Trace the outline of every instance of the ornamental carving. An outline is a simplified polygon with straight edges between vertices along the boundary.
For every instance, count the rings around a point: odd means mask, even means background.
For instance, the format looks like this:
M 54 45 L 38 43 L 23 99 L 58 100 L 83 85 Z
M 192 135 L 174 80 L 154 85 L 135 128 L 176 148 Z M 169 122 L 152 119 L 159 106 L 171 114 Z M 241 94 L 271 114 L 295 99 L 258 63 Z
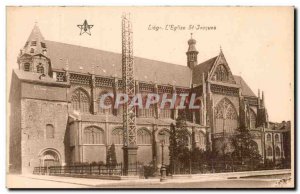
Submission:
M 70 74 L 70 82 L 73 83 L 85 85 L 89 85 L 90 83 L 90 78 L 91 80 L 90 76 L 84 75 L 74 74 Z
M 229 96 L 239 96 L 239 92 L 238 88 L 234 88 L 220 85 L 216 85 L 212 84 L 210 87 L 212 92 L 217 94 L 221 94 Z
M 100 86 L 105 87 L 112 87 L 113 85 L 113 79 L 109 78 L 97 77 L 95 79 L 95 85 L 98 87 L 102 87 Z

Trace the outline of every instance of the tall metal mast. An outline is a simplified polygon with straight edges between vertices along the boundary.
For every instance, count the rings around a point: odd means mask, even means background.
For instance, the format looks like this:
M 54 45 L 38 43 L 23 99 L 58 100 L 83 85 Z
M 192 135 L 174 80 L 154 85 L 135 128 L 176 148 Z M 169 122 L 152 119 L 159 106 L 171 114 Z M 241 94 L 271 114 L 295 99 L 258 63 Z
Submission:
M 136 133 L 136 111 L 135 107 L 129 105 L 131 101 L 135 94 L 135 90 L 134 67 L 133 50 L 132 25 L 130 19 L 130 14 L 123 14 L 122 19 L 122 75 L 123 91 L 128 97 L 128 102 L 124 104 L 123 109 L 123 133 L 124 143 L 123 141 L 124 164 L 126 173 L 128 174 L 129 165 L 137 162 L 137 156 Z

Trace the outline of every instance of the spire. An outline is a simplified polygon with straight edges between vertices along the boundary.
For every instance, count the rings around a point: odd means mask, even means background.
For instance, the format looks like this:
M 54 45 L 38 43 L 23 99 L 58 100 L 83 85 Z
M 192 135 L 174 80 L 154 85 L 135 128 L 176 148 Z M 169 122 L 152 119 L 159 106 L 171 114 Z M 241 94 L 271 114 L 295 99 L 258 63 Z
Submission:
M 35 24 L 27 40 L 23 50 L 24 52 L 22 53 L 26 53 L 32 55 L 41 54 L 46 55 L 47 51 L 46 44 L 45 45 L 45 40 L 38 26 L 37 22 L 35 22 Z
M 40 30 L 38 26 L 38 24 L 36 21 L 35 24 L 33 28 L 29 37 L 28 37 L 27 41 L 33 41 L 31 40 L 40 41 L 44 41 L 44 39 L 43 35 L 42 35 Z
M 195 46 L 196 45 L 196 41 L 197 40 L 193 39 L 193 33 L 191 33 L 191 37 L 188 41 L 188 43 L 189 47 L 187 52 L 197 52 L 198 54 L 198 52 Z
M 262 104 L 261 104 L 263 108 L 265 106 L 264 101 L 264 91 L 262 91 Z
M 193 33 L 191 33 L 191 37 L 188 41 L 188 45 L 189 45 L 187 53 L 186 51 L 187 59 L 187 64 L 190 69 L 192 69 L 196 66 L 198 62 L 197 63 L 197 58 L 198 52 L 195 45 L 196 45 L 196 41 L 197 40 L 193 39 Z
M 258 89 L 258 108 L 260 108 L 260 89 Z
M 220 47 L 220 54 L 223 53 L 221 44 Z

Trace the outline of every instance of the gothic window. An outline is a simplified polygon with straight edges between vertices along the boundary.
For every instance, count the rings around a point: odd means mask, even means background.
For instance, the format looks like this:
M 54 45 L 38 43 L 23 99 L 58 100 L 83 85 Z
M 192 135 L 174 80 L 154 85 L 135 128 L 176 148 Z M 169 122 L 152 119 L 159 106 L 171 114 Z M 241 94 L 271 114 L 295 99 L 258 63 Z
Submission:
M 117 128 L 113 130 L 112 133 L 112 143 L 115 144 L 123 144 L 123 129 L 121 128 Z
M 228 73 L 226 67 L 223 65 L 221 64 L 217 66 L 214 76 L 217 81 L 226 81 L 224 82 L 228 81 Z
M 275 134 L 275 142 L 279 142 L 280 140 L 279 139 L 279 135 L 277 134 Z
M 46 127 L 46 138 L 49 139 L 54 138 L 54 129 L 53 125 L 49 124 L 47 124 Z
M 72 96 L 71 98 L 71 102 L 73 109 L 74 110 L 82 112 L 89 112 L 90 105 L 89 100 L 89 98 L 87 92 L 82 89 L 78 89 L 74 91 Z
M 39 65 L 37 67 L 37 73 L 45 74 L 44 73 L 44 68 L 40 62 Z
M 231 133 L 238 128 L 238 118 L 237 113 L 232 103 L 226 98 L 225 98 L 219 102 L 215 108 L 216 128 L 216 133 L 223 133 L 221 132 L 227 133 Z
M 104 144 L 104 134 L 103 130 L 97 127 L 91 126 L 93 127 L 88 127 L 84 129 L 84 144 Z
M 112 112 L 113 100 L 110 96 L 106 96 L 105 99 L 102 99 L 103 103 L 105 106 L 109 106 L 109 108 L 100 107 L 102 106 L 100 104 L 101 98 L 103 94 L 99 96 L 98 111 L 99 113 L 104 114 L 111 114 Z
M 160 110 L 160 117 L 163 118 L 171 118 L 171 115 L 170 102 L 166 102 L 164 107 Z
M 271 146 L 270 148 L 269 146 L 267 149 L 267 156 L 272 156 L 273 155 L 272 150 Z
M 25 63 L 24 66 L 24 71 L 30 71 L 30 64 L 29 63 Z
M 151 136 L 150 132 L 146 129 L 139 129 L 137 132 L 137 143 L 140 144 L 151 144 Z
M 251 108 L 249 113 L 250 125 L 250 129 L 254 129 L 256 126 L 256 114 L 255 113 Z
M 280 157 L 281 153 L 280 155 L 280 148 L 277 146 L 275 149 L 275 155 L 276 157 Z
M 159 130 L 158 137 L 158 142 L 165 141 L 163 142 L 167 145 L 169 145 L 169 143 L 170 133 L 166 130 L 165 129 L 160 131 Z
M 267 138 L 266 136 L 268 142 L 271 142 L 271 134 L 267 134 Z

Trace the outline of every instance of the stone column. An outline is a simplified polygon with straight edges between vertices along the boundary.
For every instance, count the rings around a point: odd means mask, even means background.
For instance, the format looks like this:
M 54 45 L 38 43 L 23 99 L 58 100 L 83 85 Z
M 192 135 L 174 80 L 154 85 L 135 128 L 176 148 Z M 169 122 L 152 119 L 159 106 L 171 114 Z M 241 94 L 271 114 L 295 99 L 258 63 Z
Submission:
M 96 77 L 95 79 L 95 74 L 92 74 L 91 77 L 91 98 L 92 106 L 91 104 L 92 109 L 93 110 L 91 110 L 93 114 L 97 114 L 98 107 L 97 106 L 97 101 L 96 90 L 95 81 Z
M 114 95 L 113 102 L 113 107 L 112 111 L 113 115 L 117 116 L 118 112 L 118 111 L 119 110 L 114 108 L 115 104 L 116 97 L 118 92 L 118 80 L 115 76 L 114 78 L 113 83 L 113 97 Z

